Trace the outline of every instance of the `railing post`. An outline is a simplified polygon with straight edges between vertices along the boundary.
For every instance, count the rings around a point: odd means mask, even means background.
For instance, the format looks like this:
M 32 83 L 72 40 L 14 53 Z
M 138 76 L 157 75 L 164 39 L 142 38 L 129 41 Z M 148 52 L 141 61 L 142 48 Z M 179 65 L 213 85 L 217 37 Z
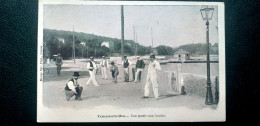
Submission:
M 168 83 L 171 90 L 172 91 L 177 91 L 176 88 L 177 87 L 173 85 L 176 85 L 175 82 L 174 72 L 168 72 L 168 80 L 169 78 Z
M 176 77 L 177 79 L 176 83 L 177 81 L 176 88 L 179 94 L 181 94 L 181 76 L 182 68 L 182 64 L 177 64 L 177 77 Z

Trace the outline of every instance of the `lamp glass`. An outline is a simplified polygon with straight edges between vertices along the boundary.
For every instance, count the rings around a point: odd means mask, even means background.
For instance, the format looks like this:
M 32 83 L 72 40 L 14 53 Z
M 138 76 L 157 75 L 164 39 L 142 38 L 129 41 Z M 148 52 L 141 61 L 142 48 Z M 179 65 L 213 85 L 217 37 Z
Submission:
M 211 6 L 205 6 L 203 5 L 200 10 L 201 12 L 201 13 L 203 20 L 211 20 L 213 15 L 214 8 Z

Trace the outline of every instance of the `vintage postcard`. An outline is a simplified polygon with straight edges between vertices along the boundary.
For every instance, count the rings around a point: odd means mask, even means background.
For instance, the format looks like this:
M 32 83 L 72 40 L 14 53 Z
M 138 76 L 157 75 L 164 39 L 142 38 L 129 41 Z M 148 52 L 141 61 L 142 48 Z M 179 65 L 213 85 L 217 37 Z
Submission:
M 47 0 L 39 0 L 38 37 L 37 92 L 37 122 L 44 122 L 193 122 L 226 121 L 226 116 L 225 47 L 224 2 L 185 2 L 147 1 L 85 1 L 81 0 L 73 1 Z

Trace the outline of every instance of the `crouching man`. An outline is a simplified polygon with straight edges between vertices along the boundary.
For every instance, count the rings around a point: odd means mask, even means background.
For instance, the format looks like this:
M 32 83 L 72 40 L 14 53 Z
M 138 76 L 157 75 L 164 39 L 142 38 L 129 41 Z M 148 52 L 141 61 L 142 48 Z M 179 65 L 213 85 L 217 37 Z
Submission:
M 119 73 L 118 68 L 112 60 L 110 70 L 112 74 L 114 84 L 115 83 L 117 83 L 117 77 Z
M 73 78 L 70 79 L 67 83 L 65 89 L 66 100 L 69 101 L 69 99 L 75 95 L 75 100 L 82 100 L 81 98 L 82 90 L 83 92 L 83 87 L 79 85 L 77 81 L 79 77 L 80 76 L 78 72 L 74 72 L 73 76 L 72 74 Z

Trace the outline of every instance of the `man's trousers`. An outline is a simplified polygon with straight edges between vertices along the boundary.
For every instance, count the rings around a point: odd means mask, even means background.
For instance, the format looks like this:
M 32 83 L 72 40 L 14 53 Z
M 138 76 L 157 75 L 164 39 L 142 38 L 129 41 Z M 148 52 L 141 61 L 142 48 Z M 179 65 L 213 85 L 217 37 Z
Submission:
M 107 68 L 105 67 L 101 67 L 101 71 L 102 77 L 103 78 L 107 79 Z
M 156 73 L 152 74 L 153 73 L 148 73 L 147 77 L 147 81 L 145 85 L 144 91 L 144 95 L 145 97 L 149 97 L 150 90 L 150 86 L 152 83 L 152 87 L 154 94 L 155 98 L 158 98 L 159 94 L 158 93 L 158 85 L 157 80 Z
M 77 99 L 81 98 L 82 90 L 83 92 L 83 87 L 77 87 L 76 89 L 77 95 L 74 91 L 70 90 L 72 91 L 65 90 L 66 100 L 68 100 L 75 95 L 75 99 L 77 100 Z
M 95 86 L 99 86 L 97 83 L 95 76 L 96 71 L 94 69 L 93 71 L 89 71 L 90 77 L 86 84 L 86 85 L 90 85 L 88 84 L 92 81 Z
M 125 82 L 128 82 L 129 80 L 129 68 L 123 68 L 124 70 L 124 76 Z
M 140 82 L 141 78 L 142 69 L 141 68 L 137 68 L 137 70 L 135 74 L 135 82 L 138 82 L 136 81 Z

